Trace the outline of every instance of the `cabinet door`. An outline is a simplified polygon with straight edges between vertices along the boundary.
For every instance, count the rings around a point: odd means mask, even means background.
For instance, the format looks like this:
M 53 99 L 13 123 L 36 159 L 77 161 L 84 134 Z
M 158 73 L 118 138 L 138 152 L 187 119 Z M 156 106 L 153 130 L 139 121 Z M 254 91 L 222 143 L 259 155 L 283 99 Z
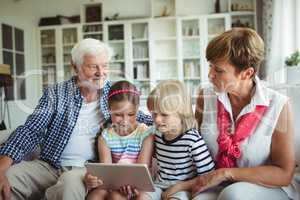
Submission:
M 72 61 L 71 55 L 71 51 L 74 46 L 78 41 L 78 27 L 70 27 L 66 28 L 62 28 L 62 59 L 61 57 L 63 67 L 58 70 L 62 73 L 59 73 L 59 81 L 67 80 L 71 78 L 73 74 L 73 70 L 71 64 L 71 59 Z
M 141 93 L 141 97 L 142 99 L 146 99 L 146 98 L 150 92 L 151 87 L 150 86 L 150 64 L 149 41 L 149 25 L 148 21 L 144 21 L 146 22 L 134 22 L 130 24 L 130 40 L 128 41 L 131 41 L 130 47 L 131 53 L 130 51 L 131 62 L 129 66 L 133 66 L 134 67 L 130 69 L 132 74 L 131 78 L 132 77 L 136 86 L 139 90 Z
M 106 41 L 112 49 L 114 53 L 114 54 L 110 63 L 109 72 L 109 76 L 110 80 L 115 81 L 124 79 L 126 76 L 126 57 L 127 59 L 126 53 L 125 32 L 125 24 L 121 23 L 111 23 L 105 25 L 106 32 Z
M 230 11 L 231 19 L 231 27 L 248 27 L 254 29 L 258 28 L 257 27 L 256 18 L 256 0 L 230 0 L 229 11 Z
M 40 30 L 40 34 L 41 54 L 41 58 L 42 74 L 43 88 L 44 88 L 52 84 L 55 84 L 57 79 L 56 72 L 57 59 L 56 55 L 57 51 L 56 46 L 56 32 L 57 32 L 55 28 L 51 29 L 48 29 Z
M 200 25 L 200 18 L 180 18 L 179 30 L 180 34 L 179 47 L 180 54 L 179 58 L 181 59 L 180 64 L 181 68 L 180 68 L 184 83 L 189 91 L 194 100 L 197 94 L 197 89 L 201 82 L 201 67 L 202 69 L 201 62 L 201 37 L 203 33 L 202 27 Z
M 177 23 L 176 18 L 161 18 L 157 19 L 153 19 L 150 21 L 150 25 L 151 35 L 151 52 L 153 56 L 153 63 L 152 67 L 155 69 L 153 73 L 153 78 L 156 84 L 163 80 L 170 79 L 177 79 L 179 75 L 178 71 L 178 57 L 177 34 Z
M 92 38 L 97 39 L 101 41 L 103 40 L 103 24 L 101 22 L 97 22 L 95 23 L 87 23 L 82 26 L 82 34 L 83 38 Z
M 201 71 L 203 83 L 208 81 L 208 73 L 209 65 L 206 60 L 205 55 L 205 51 L 208 44 L 213 38 L 219 35 L 230 28 L 230 15 L 228 14 L 214 14 L 212 15 L 207 15 L 202 18 L 202 25 L 204 26 L 203 29 L 205 33 L 203 40 L 203 51 L 202 56 L 203 54 L 202 65 L 202 71 Z

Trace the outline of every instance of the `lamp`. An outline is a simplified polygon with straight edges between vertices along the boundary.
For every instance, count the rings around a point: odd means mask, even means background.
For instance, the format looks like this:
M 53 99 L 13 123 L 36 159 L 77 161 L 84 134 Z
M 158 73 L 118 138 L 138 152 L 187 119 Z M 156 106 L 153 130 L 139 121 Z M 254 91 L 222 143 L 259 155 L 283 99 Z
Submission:
M 10 66 L 6 64 L 0 64 L 0 87 L 4 87 L 11 86 L 13 83 L 12 79 L 11 74 Z

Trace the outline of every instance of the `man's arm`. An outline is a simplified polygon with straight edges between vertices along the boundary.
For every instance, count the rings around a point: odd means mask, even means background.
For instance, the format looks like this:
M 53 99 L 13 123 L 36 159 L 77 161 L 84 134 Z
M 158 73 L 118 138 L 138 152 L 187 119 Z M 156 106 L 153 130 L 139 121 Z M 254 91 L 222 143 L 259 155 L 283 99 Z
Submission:
M 10 136 L 3 146 L 0 149 L 0 155 L 4 156 L 3 159 L 6 156 L 10 158 L 15 162 L 19 161 L 23 158 L 25 154 L 33 150 L 39 144 L 40 140 L 41 134 L 43 134 L 49 123 L 51 119 L 54 112 L 54 101 L 53 95 L 50 95 L 49 89 L 46 89 L 44 93 L 34 111 L 31 115 L 29 115 L 24 125 L 19 126 Z M 6 165 L 6 162 L 2 162 L 4 163 L 0 162 L 0 168 Z
M 139 111 L 137 115 L 137 121 L 141 123 L 143 123 L 149 126 L 151 126 L 153 124 L 153 120 L 151 116 L 144 113 L 145 112 Z

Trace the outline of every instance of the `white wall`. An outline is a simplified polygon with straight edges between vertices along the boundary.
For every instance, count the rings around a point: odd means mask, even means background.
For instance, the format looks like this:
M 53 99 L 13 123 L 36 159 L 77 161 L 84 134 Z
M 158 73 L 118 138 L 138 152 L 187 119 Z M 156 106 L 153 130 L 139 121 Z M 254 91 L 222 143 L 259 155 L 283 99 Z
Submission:
M 110 17 L 116 13 L 120 13 L 120 17 L 141 16 L 150 16 L 151 14 L 151 7 L 150 0 L 102 0 L 103 4 L 103 14 L 105 18 L 106 16 Z

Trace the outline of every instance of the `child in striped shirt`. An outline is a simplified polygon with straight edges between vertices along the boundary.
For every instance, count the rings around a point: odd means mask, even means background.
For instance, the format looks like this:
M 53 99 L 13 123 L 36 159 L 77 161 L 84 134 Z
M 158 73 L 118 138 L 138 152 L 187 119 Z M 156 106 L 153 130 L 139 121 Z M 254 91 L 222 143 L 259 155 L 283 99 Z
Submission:
M 108 103 L 111 114 L 111 124 L 108 128 L 104 129 L 98 140 L 98 146 L 100 162 L 105 163 L 143 163 L 150 166 L 153 150 L 153 136 L 146 125 L 137 122 L 136 117 L 139 105 L 139 93 L 134 85 L 133 85 L 127 81 L 120 81 L 112 85 L 108 97 Z M 129 196 L 132 196 L 132 193 L 138 194 L 136 199 L 144 199 L 143 197 L 144 193 L 140 193 L 129 186 L 127 187 L 120 188 L 120 191 L 114 191 L 110 192 L 102 189 L 98 179 L 88 173 L 85 177 L 85 183 L 90 191 L 87 197 L 88 200 L 92 200 L 96 199 L 99 200 L 110 199 L 127 200 Z
M 187 191 L 184 191 L 180 188 L 175 186 L 177 183 L 191 179 L 197 176 L 210 171 L 214 169 L 215 165 L 205 142 L 196 128 L 196 124 L 192 109 L 191 98 L 181 81 L 171 80 L 169 81 L 161 82 L 150 94 L 147 101 L 147 106 L 152 114 L 155 126 L 155 156 L 157 160 L 158 168 L 158 173 L 155 182 L 155 192 L 148 192 L 145 200 L 175 199 L 186 200 L 190 199 L 191 194 Z

